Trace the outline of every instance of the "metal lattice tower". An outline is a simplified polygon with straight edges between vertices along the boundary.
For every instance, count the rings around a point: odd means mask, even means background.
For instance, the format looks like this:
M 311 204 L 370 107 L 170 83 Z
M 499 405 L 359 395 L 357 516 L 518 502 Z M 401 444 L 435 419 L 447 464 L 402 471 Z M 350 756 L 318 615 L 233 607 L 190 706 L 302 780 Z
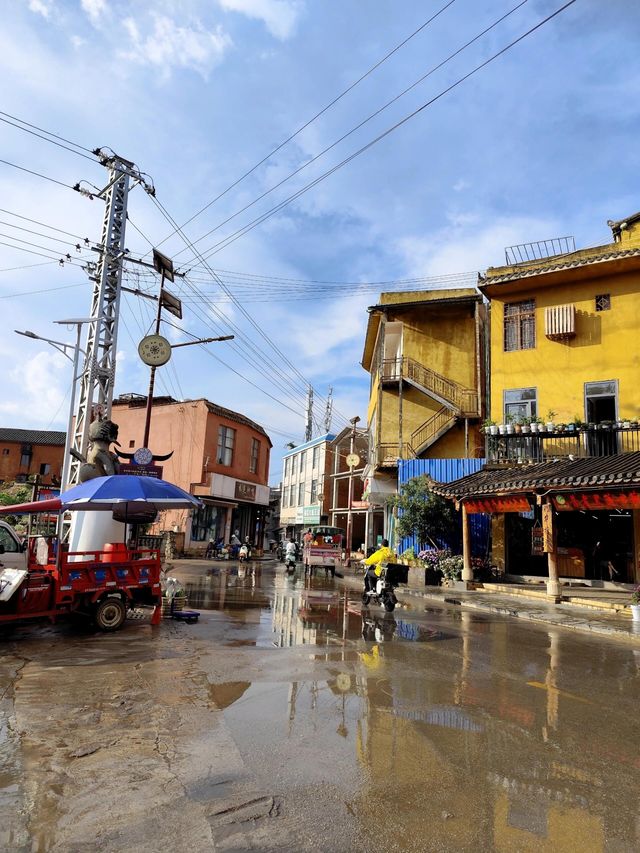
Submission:
M 333 401 L 332 397 L 333 389 L 330 385 L 326 404 L 325 415 L 324 421 L 325 433 L 329 433 L 331 430 Z
M 119 308 L 129 183 L 131 177 L 139 178 L 139 174 L 132 163 L 117 156 L 103 158 L 102 162 L 108 170 L 109 180 L 104 190 L 94 197 L 105 199 L 105 211 L 100 246 L 100 253 L 95 272 L 90 317 L 97 318 L 95 322 L 89 324 L 84 367 L 80 383 L 73 438 L 71 448 L 84 456 L 87 450 L 89 426 L 96 411 L 103 417 L 109 417 L 113 395 Z M 72 455 L 70 465 L 68 487 L 77 485 L 81 461 Z
M 310 385 L 307 394 L 306 418 L 305 433 L 305 441 L 309 441 L 312 439 L 313 431 L 313 400 L 314 396 L 313 389 Z

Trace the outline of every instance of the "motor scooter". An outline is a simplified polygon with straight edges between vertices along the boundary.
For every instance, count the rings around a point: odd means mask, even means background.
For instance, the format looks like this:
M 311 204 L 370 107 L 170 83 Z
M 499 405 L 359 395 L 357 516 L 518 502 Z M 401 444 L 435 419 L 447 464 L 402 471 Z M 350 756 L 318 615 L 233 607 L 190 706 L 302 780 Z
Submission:
M 250 555 L 250 550 L 248 545 L 244 544 L 239 548 L 238 558 L 240 563 L 244 563 L 249 559 Z
M 285 572 L 290 575 L 294 574 L 296 567 L 297 561 L 295 553 L 290 552 L 285 555 Z
M 397 599 L 394 591 L 397 586 L 402 583 L 406 584 L 408 579 L 408 567 L 401 564 L 390 563 L 381 566 L 381 575 L 377 578 L 374 589 L 369 590 L 365 589 L 362 594 L 362 603 L 366 606 L 376 604 L 384 607 L 385 611 L 389 612 L 393 612 L 397 603 Z

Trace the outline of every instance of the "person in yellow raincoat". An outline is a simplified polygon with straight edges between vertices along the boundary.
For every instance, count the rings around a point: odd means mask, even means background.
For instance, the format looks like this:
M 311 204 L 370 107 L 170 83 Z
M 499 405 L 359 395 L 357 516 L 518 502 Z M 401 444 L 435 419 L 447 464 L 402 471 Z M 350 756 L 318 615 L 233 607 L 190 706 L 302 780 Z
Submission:
M 369 557 L 363 561 L 368 568 L 364 579 L 366 591 L 374 589 L 377 579 L 380 577 L 382 564 L 395 561 L 395 553 L 389 546 L 388 539 L 383 539 L 380 547 Z

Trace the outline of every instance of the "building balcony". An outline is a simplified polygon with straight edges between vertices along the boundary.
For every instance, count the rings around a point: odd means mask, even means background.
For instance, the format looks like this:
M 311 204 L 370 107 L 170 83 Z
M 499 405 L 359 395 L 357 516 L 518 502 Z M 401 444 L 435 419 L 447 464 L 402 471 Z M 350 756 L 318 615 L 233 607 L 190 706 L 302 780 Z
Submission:
M 527 462 L 544 462 L 568 458 L 602 457 L 616 454 L 636 452 L 640 451 L 640 427 L 636 424 L 627 427 L 614 425 L 604 425 L 600 424 L 578 429 L 528 434 L 518 433 L 486 436 L 486 456 L 489 463 L 511 465 Z
M 415 455 L 408 443 L 400 444 L 396 442 L 394 443 L 382 443 L 373 448 L 370 455 L 370 461 L 373 466 L 377 468 L 395 468 L 398 464 L 398 459 L 409 458 L 413 458 Z

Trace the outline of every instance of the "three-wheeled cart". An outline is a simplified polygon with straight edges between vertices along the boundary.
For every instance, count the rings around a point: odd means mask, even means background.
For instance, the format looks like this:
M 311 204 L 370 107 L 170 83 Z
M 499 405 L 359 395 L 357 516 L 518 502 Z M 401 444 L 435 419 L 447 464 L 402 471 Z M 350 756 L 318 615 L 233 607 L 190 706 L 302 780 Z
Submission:
M 314 575 L 318 567 L 324 568 L 326 574 L 330 571 L 333 577 L 337 568 L 341 565 L 343 548 L 343 529 L 326 526 L 313 526 L 305 535 L 303 541 L 303 561 L 305 569 L 305 574 Z
M 70 553 L 62 550 L 57 556 L 50 545 L 48 558 L 43 560 L 42 549 L 37 549 L 36 540 L 30 540 L 26 570 L 0 569 L 0 628 L 16 623 L 46 618 L 53 623 L 62 616 L 75 613 L 91 618 L 100 630 L 109 632 L 119 629 L 125 621 L 128 609 L 140 606 L 161 607 L 160 556 L 157 549 L 128 549 L 124 545 L 106 546 L 108 550 Z

